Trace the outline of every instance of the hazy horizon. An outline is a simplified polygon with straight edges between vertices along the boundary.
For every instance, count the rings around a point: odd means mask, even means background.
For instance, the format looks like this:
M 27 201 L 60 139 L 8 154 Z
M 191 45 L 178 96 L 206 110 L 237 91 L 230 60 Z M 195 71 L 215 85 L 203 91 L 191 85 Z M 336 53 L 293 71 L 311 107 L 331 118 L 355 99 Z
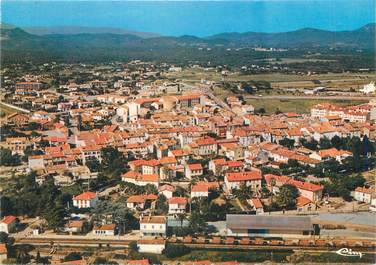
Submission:
M 21 27 L 69 27 L 76 26 L 80 27 L 117 28 L 135 31 L 150 32 L 165 35 L 177 36 L 184 35 L 206 36 L 226 32 L 286 32 L 308 27 L 334 31 L 353 30 L 375 21 L 375 2 L 371 0 L 361 0 L 357 1 L 347 0 L 297 0 L 293 1 L 283 0 L 279 1 L 152 1 L 106 1 L 102 2 L 94 1 L 5 1 L 1 1 L 2 13 L 1 22 L 15 25 Z

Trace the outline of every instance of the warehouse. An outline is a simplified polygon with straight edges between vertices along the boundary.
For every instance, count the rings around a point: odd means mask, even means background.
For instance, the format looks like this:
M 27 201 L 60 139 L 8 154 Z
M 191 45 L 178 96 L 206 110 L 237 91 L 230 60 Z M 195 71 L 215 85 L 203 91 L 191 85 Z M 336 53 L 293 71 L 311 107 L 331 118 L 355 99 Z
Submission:
M 288 216 L 276 216 L 244 215 L 228 214 L 226 216 L 226 220 L 227 236 L 248 236 L 255 237 L 253 236 L 271 237 L 302 236 L 308 236 L 314 234 L 315 229 L 310 217 Z

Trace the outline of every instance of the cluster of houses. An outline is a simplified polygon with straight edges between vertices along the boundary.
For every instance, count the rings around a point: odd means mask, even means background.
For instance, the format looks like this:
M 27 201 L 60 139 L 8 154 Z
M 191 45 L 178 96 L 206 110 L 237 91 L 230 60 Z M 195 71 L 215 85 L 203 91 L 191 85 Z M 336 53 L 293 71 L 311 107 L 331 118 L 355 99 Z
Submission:
M 180 215 L 189 214 L 192 200 L 208 197 L 213 190 L 217 190 L 222 196 L 231 197 L 235 190 L 248 187 L 254 196 L 247 202 L 258 216 L 264 213 L 263 201 L 260 195 L 264 186 L 273 194 L 278 194 L 280 187 L 286 184 L 296 187 L 299 193 L 296 203 L 298 212 L 315 211 L 323 197 L 323 186 L 288 176 L 261 173 L 261 167 L 276 168 L 293 160 L 301 165 L 314 167 L 326 161 L 335 160 L 340 163 L 353 155 L 350 151 L 333 148 L 314 150 L 304 147 L 301 142 L 339 137 L 366 136 L 371 140 L 375 139 L 376 102 L 348 107 L 341 107 L 328 104 L 319 104 L 312 107 L 311 114 L 284 113 L 261 116 L 255 114 L 252 106 L 244 105 L 237 98 L 229 97 L 225 103 L 201 89 L 187 92 L 178 84 L 155 81 L 149 84 L 138 82 L 138 95 L 122 94 L 115 92 L 127 90 L 126 84 L 118 81 L 114 84 L 115 91 L 107 92 L 111 86 L 105 81 L 94 80 L 85 85 L 69 84 L 59 87 L 66 92 L 54 99 L 40 82 L 16 83 L 16 95 L 37 104 L 35 97 L 42 98 L 55 107 L 53 112 L 49 109 L 37 110 L 30 113 L 18 113 L 7 116 L 4 122 L 27 135 L 22 137 L 10 136 L 5 138 L 1 146 L 10 150 L 12 154 L 27 155 L 27 170 L 37 172 L 37 183 L 43 183 L 47 176 L 53 176 L 56 185 L 69 186 L 78 181 L 86 181 L 97 178 L 98 174 L 92 167 L 93 162 L 101 163 L 104 159 L 102 149 L 111 146 L 128 157 L 132 156 L 133 160 L 125 161 L 128 169 L 120 175 L 122 182 L 142 187 L 153 186 L 157 192 L 134 194 L 126 198 L 126 207 L 138 213 L 141 239 L 138 243 L 140 252 L 146 251 L 160 253 L 164 247 L 164 240 L 152 238 L 166 236 L 169 220 Z M 82 209 L 95 208 L 102 198 L 98 191 L 86 191 L 72 198 L 73 206 Z M 354 192 L 354 199 L 376 206 L 376 198 L 371 187 L 359 187 Z M 104 223 L 94 225 L 92 233 L 99 236 L 112 236 L 116 234 L 116 224 Z M 166 198 L 168 207 L 167 215 L 159 216 L 149 211 L 162 195 Z M 0 230 L 8 233 L 11 229 L 12 217 L 5 217 L 0 225 Z M 66 226 L 69 231 L 78 231 L 83 224 L 72 220 Z M 102 92 L 83 99 L 80 95 L 88 88 Z M 180 186 L 188 192 L 186 196 L 179 195 L 176 189 Z M 96 121 L 110 121 L 100 126 L 94 126 Z M 37 129 L 29 130 L 30 122 L 37 124 Z M 289 146 L 280 143 L 285 140 L 292 141 Z M 308 231 L 312 230 L 308 222 L 304 221 Z M 129 77 L 129 73 L 125 70 L 123 78 Z M 84 128 L 83 124 L 90 124 L 90 129 Z

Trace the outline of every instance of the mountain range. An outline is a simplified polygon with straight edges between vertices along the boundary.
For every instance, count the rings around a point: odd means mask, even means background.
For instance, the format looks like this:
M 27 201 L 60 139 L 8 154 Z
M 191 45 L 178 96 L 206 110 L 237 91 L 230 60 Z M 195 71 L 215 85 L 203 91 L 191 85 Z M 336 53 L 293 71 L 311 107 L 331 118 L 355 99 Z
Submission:
M 199 47 L 213 47 L 236 48 L 262 46 L 260 47 L 291 48 L 332 47 L 339 47 L 374 50 L 375 46 L 375 32 L 376 24 L 372 23 L 352 31 L 341 31 L 337 32 L 308 28 L 282 33 L 262 33 L 256 32 L 234 33 L 224 33 L 201 38 L 194 36 L 185 35 L 179 37 L 161 36 L 151 33 L 143 33 L 119 29 L 105 28 L 68 27 L 23 29 L 6 24 L 1 26 L 1 51 L 6 60 L 12 57 L 33 58 L 37 56 L 47 56 L 61 58 L 77 56 L 81 58 L 88 57 L 104 58 L 109 57 L 114 58 L 118 55 L 122 58 L 140 56 L 144 58 L 148 56 L 153 57 L 155 52 L 181 52 L 185 49 L 195 50 Z

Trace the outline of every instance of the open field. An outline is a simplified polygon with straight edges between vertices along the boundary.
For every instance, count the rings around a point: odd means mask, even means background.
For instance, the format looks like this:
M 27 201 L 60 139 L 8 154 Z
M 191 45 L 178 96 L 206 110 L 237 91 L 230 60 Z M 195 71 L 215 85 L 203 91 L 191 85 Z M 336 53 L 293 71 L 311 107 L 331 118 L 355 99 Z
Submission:
M 329 88 L 342 89 L 347 89 L 352 88 L 356 90 L 362 88 L 363 85 L 376 80 L 376 73 L 334 73 L 311 75 L 287 74 L 278 73 L 262 74 L 258 74 L 252 75 L 235 72 L 228 75 L 225 80 L 231 82 L 248 81 L 252 80 L 261 81 L 261 80 L 271 82 L 272 87 L 281 89 L 290 88 L 300 89 L 317 87 L 318 86 L 325 86 Z M 179 79 L 191 84 L 199 82 L 203 79 L 217 82 L 222 80 L 222 74 L 212 69 L 208 70 L 197 68 L 195 69 L 185 69 L 180 72 L 171 72 L 164 75 L 165 77 L 173 79 Z
M 368 101 L 354 100 L 327 100 L 305 99 L 293 99 L 289 100 L 283 99 L 265 99 L 261 98 L 259 99 L 248 99 L 246 103 L 253 105 L 257 109 L 264 108 L 268 114 L 274 113 L 278 109 L 283 112 L 309 113 L 312 106 L 316 104 L 323 103 L 330 103 L 342 106 L 346 106 L 360 104 L 367 102 Z
M 362 81 L 376 79 L 376 72 L 368 73 L 339 73 L 317 74 L 308 75 L 294 74 L 273 73 L 257 74 L 242 74 L 238 72 L 234 72 L 229 74 L 226 80 L 231 81 L 263 80 L 271 82 L 309 81 L 316 80 L 344 80 L 349 79 L 364 80 Z M 195 80 L 199 81 L 202 77 L 203 79 L 216 81 L 221 80 L 222 77 L 220 72 L 218 72 L 213 69 L 206 70 L 201 68 L 194 68 L 190 69 L 185 69 L 180 72 L 170 72 L 163 75 L 166 77 L 171 78 L 175 78 L 185 80 Z

